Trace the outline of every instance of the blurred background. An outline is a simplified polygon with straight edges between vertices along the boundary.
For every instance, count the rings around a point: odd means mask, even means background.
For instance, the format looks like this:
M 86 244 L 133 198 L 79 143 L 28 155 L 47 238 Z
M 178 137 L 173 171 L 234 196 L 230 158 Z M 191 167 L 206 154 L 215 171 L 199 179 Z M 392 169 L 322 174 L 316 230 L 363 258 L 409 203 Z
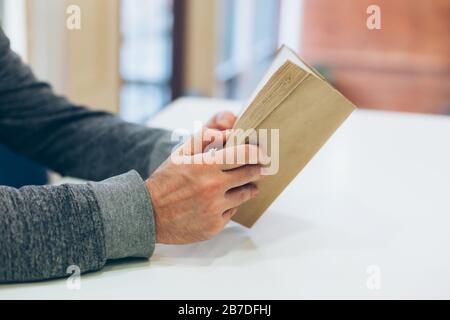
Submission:
M 267 67 L 280 44 L 287 44 L 311 64 L 315 65 L 334 85 L 361 108 L 440 114 L 450 114 L 450 0 L 442 0 L 227 0 L 0 0 L 0 14 L 3 27 L 11 39 L 15 50 L 32 66 L 39 77 L 51 82 L 57 92 L 68 95 L 72 100 L 92 107 L 117 113 L 129 121 L 144 123 L 176 98 L 186 95 L 235 99 L 245 99 L 251 92 Z M 381 10 L 381 30 L 369 30 L 366 25 L 367 6 L 377 4 Z M 81 10 L 81 30 L 66 29 L 67 6 L 77 4 Z
M 66 95 L 73 101 L 93 108 L 113 112 L 132 122 L 145 123 L 175 99 L 182 96 L 212 97 L 243 100 L 249 96 L 281 44 L 288 45 L 326 76 L 330 82 L 361 108 L 433 114 L 450 114 L 450 0 L 189 0 L 0 0 L 0 23 L 12 42 L 12 47 L 34 70 L 38 77 L 51 83 L 57 93 Z M 37 175 L 31 183 L 35 184 L 46 183 L 45 170 L 11 154 L 0 146 L 0 168 L 8 168 L 5 163 L 22 163 Z M 369 30 L 366 23 L 368 17 L 367 8 L 375 3 L 381 10 L 381 30 Z M 81 16 L 81 29 L 70 30 L 65 24 L 72 13 L 67 11 L 70 5 L 79 6 Z M 28 183 L 32 174 L 25 170 L 28 181 L 8 181 L 10 170 L 2 169 L 0 173 L 0 183 L 18 186 Z

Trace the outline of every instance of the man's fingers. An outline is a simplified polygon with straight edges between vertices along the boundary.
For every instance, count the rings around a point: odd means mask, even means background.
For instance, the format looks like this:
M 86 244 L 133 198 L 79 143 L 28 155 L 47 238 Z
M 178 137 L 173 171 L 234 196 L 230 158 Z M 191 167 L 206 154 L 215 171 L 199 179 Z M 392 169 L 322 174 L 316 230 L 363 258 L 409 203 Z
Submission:
M 232 128 L 236 120 L 236 116 L 233 113 L 225 111 L 218 114 L 216 118 L 216 121 L 219 127 L 219 128 L 223 130 Z
M 261 173 L 261 166 L 257 165 L 247 165 L 235 169 L 226 171 L 224 172 L 228 179 L 229 189 L 238 187 L 260 180 L 262 176 Z
M 209 147 L 222 148 L 228 137 L 229 132 L 225 131 L 221 131 L 210 129 L 205 128 L 200 131 L 194 135 L 187 141 L 183 145 L 180 150 L 182 155 L 193 155 L 197 154 L 202 153 Z
M 227 207 L 233 208 L 238 207 L 249 200 L 256 196 L 258 192 L 258 188 L 253 184 L 248 184 L 243 186 L 232 189 L 226 192 L 225 197 L 225 198 L 227 202 Z
M 211 161 L 219 165 L 224 170 L 229 170 L 243 166 L 248 165 L 252 165 L 259 164 L 267 162 L 267 156 L 258 146 L 247 144 L 241 145 L 229 147 L 218 151 L 211 154 L 205 154 L 205 157 Z
M 239 208 L 231 208 L 224 212 L 222 216 L 225 220 L 225 222 L 227 222 L 237 213 L 238 209 Z
M 233 113 L 226 111 L 225 112 L 221 112 L 217 114 L 207 123 L 207 127 L 210 128 L 221 130 L 231 129 L 236 121 L 236 117 Z
M 224 144 L 230 135 L 230 131 L 221 131 L 205 129 L 201 132 L 194 136 L 176 151 L 175 157 L 181 158 L 185 157 L 188 163 L 215 165 L 221 170 L 226 171 L 232 170 L 243 166 L 260 164 L 264 165 L 270 163 L 270 159 L 261 148 L 255 145 L 247 144 L 240 145 L 223 148 Z

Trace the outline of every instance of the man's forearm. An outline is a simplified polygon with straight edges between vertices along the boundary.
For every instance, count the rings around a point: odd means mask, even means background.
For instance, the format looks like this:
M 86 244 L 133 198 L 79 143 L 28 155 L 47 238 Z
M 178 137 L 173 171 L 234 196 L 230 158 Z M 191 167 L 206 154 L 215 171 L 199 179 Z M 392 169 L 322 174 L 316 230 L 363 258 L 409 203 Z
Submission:
M 19 189 L 0 187 L 0 282 L 31 281 L 67 276 L 66 271 L 69 266 L 76 265 L 84 272 L 98 270 L 105 264 L 106 260 L 125 257 L 149 257 L 154 249 L 155 234 L 151 202 L 141 177 L 134 171 L 102 182 L 79 185 L 46 186 L 40 187 L 26 187 Z
M 145 178 L 170 155 L 174 143 L 170 141 L 170 133 L 164 130 L 147 128 L 139 125 L 128 123 L 110 114 L 89 110 L 84 107 L 75 105 L 63 97 L 56 95 L 49 85 L 36 79 L 31 71 L 10 48 L 8 40 L 0 29 L 0 142 L 14 151 L 64 175 L 98 181 L 133 170 L 137 171 Z

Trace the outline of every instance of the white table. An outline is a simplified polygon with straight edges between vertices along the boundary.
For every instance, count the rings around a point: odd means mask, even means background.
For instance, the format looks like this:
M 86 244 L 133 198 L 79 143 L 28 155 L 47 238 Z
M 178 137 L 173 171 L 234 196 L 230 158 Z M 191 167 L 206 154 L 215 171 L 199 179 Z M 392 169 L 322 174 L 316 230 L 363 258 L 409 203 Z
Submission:
M 158 246 L 152 259 L 109 264 L 103 271 L 81 276 L 81 290 L 68 290 L 65 280 L 28 284 L 0 286 L 0 298 L 148 298 L 152 299 L 259 298 L 450 298 L 450 117 L 406 114 L 358 110 L 346 122 L 254 227 L 249 230 L 232 223 L 220 236 L 208 242 L 182 246 Z M 237 103 L 208 100 L 184 99 L 177 102 L 153 120 L 152 125 L 174 128 L 183 126 L 190 130 L 193 120 L 204 120 L 220 109 L 238 110 Z

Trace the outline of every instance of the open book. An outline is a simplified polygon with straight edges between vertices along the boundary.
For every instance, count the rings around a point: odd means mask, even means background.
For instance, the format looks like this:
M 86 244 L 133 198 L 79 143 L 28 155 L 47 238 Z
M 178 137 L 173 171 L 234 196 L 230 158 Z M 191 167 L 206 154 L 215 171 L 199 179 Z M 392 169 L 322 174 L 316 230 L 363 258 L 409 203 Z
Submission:
M 258 143 L 267 153 L 272 161 L 279 162 L 270 164 L 275 170 L 262 181 L 257 183 L 260 191 L 257 197 L 242 205 L 233 220 L 247 227 L 251 227 L 288 185 L 306 165 L 356 107 L 333 87 L 315 70 L 302 61 L 292 50 L 283 46 L 278 52 L 270 68 L 236 122 L 233 134 L 227 142 L 227 146 L 240 141 L 239 143 Z M 261 139 L 253 141 L 247 137 L 239 137 L 235 135 L 246 135 L 251 130 L 258 132 L 263 131 L 267 132 L 267 139 Z M 272 137 L 278 134 L 278 140 Z

